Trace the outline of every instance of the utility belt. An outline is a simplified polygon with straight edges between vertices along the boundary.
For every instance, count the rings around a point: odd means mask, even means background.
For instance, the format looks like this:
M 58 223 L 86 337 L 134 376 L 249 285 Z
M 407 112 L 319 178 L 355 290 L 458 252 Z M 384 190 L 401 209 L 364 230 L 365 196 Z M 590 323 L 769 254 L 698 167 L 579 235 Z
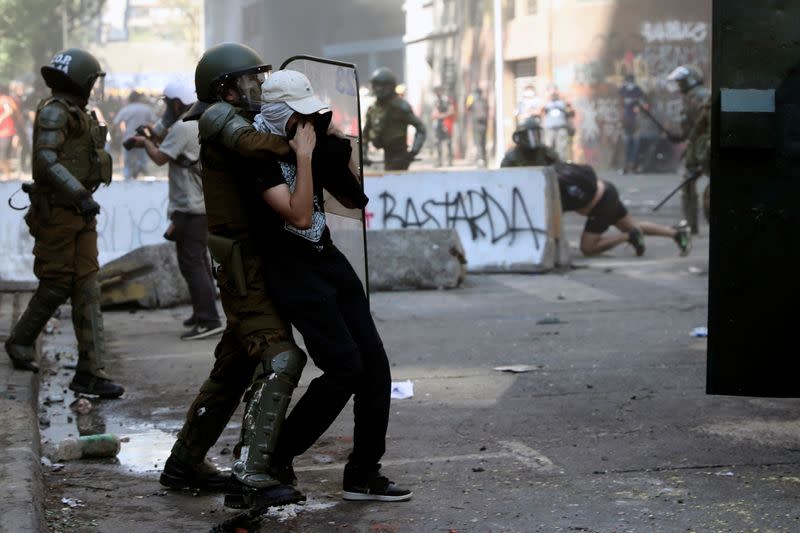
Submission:
M 251 242 L 247 239 L 234 239 L 209 233 L 208 240 L 208 248 L 215 264 L 213 269 L 223 269 L 227 275 L 238 295 L 243 297 L 247 295 L 247 277 L 245 265 L 246 261 L 255 255 Z
M 30 205 L 38 211 L 44 219 L 49 218 L 51 207 L 59 207 L 76 210 L 75 204 L 61 199 L 57 193 L 49 190 L 43 190 L 34 183 L 24 183 L 21 187 L 22 191 L 28 194 L 30 201 Z

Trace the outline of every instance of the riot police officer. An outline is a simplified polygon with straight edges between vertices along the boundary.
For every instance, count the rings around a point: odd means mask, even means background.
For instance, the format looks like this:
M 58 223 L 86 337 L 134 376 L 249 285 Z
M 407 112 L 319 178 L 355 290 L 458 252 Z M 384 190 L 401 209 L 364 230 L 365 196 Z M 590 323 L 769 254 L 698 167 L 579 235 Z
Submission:
M 230 492 L 224 503 L 230 507 L 258 509 L 300 501 L 305 497 L 290 486 L 295 479 L 290 465 L 276 465 L 271 462 L 278 434 L 291 398 L 305 364 L 306 356 L 294 343 L 288 325 L 281 319 L 267 294 L 262 267 L 271 252 L 259 229 L 268 226 L 267 214 L 262 197 L 252 194 L 252 185 L 245 182 L 263 171 L 256 155 L 266 152 L 287 155 L 291 147 L 278 136 L 257 132 L 252 125 L 254 114 L 260 107 L 261 83 L 269 68 L 255 50 L 237 43 L 224 43 L 206 50 L 196 67 L 195 82 L 198 101 L 188 112 L 184 120 L 199 120 L 203 187 L 209 232 L 209 248 L 217 266 L 215 274 L 228 324 L 215 350 L 215 365 L 188 411 L 186 420 L 159 479 L 163 485 L 175 488 L 190 486 Z M 246 403 L 238 456 L 233 468 L 233 479 L 222 475 L 206 460 L 206 454 L 221 434 L 245 392 Z
M 539 117 L 531 116 L 521 122 L 512 136 L 515 146 L 506 153 L 501 163 L 501 167 L 549 166 L 561 161 L 554 149 L 542 143 L 542 128 Z
M 397 80 L 389 68 L 381 67 L 374 72 L 370 81 L 376 100 L 374 104 L 368 108 L 366 116 L 366 123 L 363 130 L 363 138 L 365 143 L 371 142 L 377 148 L 384 150 L 384 169 L 389 170 L 407 170 L 409 166 L 421 149 L 426 137 L 426 129 L 421 121 L 413 112 L 409 104 L 396 94 Z M 412 125 L 416 131 L 413 143 L 410 152 L 407 146 L 407 125 Z
M 25 218 L 34 239 L 34 273 L 39 280 L 39 286 L 5 344 L 6 350 L 15 368 L 38 372 L 33 350 L 35 340 L 57 308 L 69 298 L 72 303 L 72 318 L 78 345 L 78 362 L 75 375 L 69 386 L 72 391 L 117 399 L 125 390 L 109 378 L 104 369 L 105 341 L 96 275 L 99 270 L 96 225 L 96 216 L 101 208 L 91 195 L 100 185 L 111 181 L 112 164 L 110 155 L 104 150 L 106 127 L 98 121 L 94 112 L 89 113 L 86 109 L 92 90 L 105 74 L 96 58 L 84 50 L 73 48 L 55 54 L 50 64 L 41 68 L 41 75 L 53 94 L 39 102 L 35 118 L 32 160 L 33 187 L 27 188 L 32 204 Z
M 683 96 L 684 107 L 680 134 L 671 136 L 670 140 L 676 143 L 688 141 L 685 162 L 687 183 L 681 190 L 682 211 L 684 218 L 690 227 L 693 235 L 699 233 L 698 208 L 698 200 L 696 180 L 701 176 L 710 174 L 710 123 L 711 91 L 703 85 L 704 79 L 702 71 L 697 67 L 690 65 L 683 65 L 678 67 L 669 75 L 668 80 L 676 82 Z M 707 217 L 711 189 L 707 187 L 704 196 L 704 206 Z

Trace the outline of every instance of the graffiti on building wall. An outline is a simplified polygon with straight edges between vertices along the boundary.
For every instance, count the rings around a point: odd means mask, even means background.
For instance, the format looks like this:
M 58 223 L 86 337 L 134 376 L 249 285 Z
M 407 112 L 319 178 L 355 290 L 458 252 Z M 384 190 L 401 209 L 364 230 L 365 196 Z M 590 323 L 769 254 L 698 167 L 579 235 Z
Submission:
M 667 79 L 670 72 L 680 64 L 695 64 L 707 73 L 710 62 L 710 26 L 703 21 L 658 20 L 641 22 L 638 33 L 598 35 L 593 41 L 606 52 L 602 57 L 595 56 L 583 63 L 563 65 L 555 70 L 556 83 L 563 87 L 571 87 L 577 114 L 578 140 L 577 152 L 584 161 L 602 166 L 613 165 L 620 152 L 621 112 L 618 91 L 626 74 L 633 74 L 638 84 L 647 95 L 653 113 L 668 127 L 677 126 L 682 110 L 682 101 L 676 87 Z M 657 128 L 649 121 L 642 121 L 642 134 L 646 136 L 659 136 Z

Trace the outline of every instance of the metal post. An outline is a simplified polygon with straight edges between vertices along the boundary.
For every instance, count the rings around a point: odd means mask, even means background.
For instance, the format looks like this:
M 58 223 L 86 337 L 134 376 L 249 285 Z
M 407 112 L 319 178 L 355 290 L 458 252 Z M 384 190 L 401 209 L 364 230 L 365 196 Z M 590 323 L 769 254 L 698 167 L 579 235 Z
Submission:
M 494 38 L 495 56 L 494 60 L 495 72 L 495 165 L 499 167 L 504 155 L 505 142 L 504 125 L 504 70 L 503 49 L 502 26 L 503 21 L 502 12 L 502 4 L 501 0 L 493 0 L 494 18 Z

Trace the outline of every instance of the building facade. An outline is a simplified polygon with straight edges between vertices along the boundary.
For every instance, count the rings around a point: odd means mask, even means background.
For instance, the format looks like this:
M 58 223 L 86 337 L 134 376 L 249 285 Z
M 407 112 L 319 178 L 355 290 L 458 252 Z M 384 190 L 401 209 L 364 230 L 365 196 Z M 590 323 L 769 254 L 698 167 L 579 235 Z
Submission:
M 303 0 L 283 1 L 277 0 L 205 0 L 205 42 L 206 48 L 225 41 L 242 42 L 259 51 L 265 59 L 277 69 L 283 61 L 292 56 L 302 54 L 324 57 L 354 63 L 357 67 L 362 86 L 366 84 L 371 72 L 381 66 L 390 67 L 402 81 L 405 67 L 403 38 L 404 22 L 400 0 L 339 0 L 335 1 Z
M 631 73 L 648 96 L 654 114 L 668 127 L 676 128 L 681 109 L 681 97 L 665 78 L 679 64 L 692 63 L 709 73 L 711 0 L 675 0 L 668 2 L 653 0 L 501 0 L 499 12 L 502 31 L 502 137 L 499 147 L 502 153 L 509 147 L 516 122 L 515 111 L 526 87 L 533 86 L 540 98 L 547 99 L 551 90 L 556 87 L 576 109 L 574 147 L 575 159 L 602 167 L 617 166 L 621 157 L 621 110 L 618 91 L 625 74 Z M 408 83 L 407 97 L 415 106 L 427 111 L 433 86 L 442 84 L 462 109 L 474 88 L 482 88 L 489 99 L 493 113 L 498 100 L 495 88 L 495 36 L 494 27 L 496 3 L 491 0 L 409 0 L 405 3 Z M 467 113 L 459 113 L 456 143 L 463 156 L 470 157 L 469 118 Z M 652 153 L 654 166 L 666 169 L 677 164 L 677 153 L 661 141 L 661 149 Z M 658 128 L 646 120 L 641 120 L 643 137 L 655 145 L 659 138 Z M 490 120 L 489 139 L 495 139 L 495 120 Z

